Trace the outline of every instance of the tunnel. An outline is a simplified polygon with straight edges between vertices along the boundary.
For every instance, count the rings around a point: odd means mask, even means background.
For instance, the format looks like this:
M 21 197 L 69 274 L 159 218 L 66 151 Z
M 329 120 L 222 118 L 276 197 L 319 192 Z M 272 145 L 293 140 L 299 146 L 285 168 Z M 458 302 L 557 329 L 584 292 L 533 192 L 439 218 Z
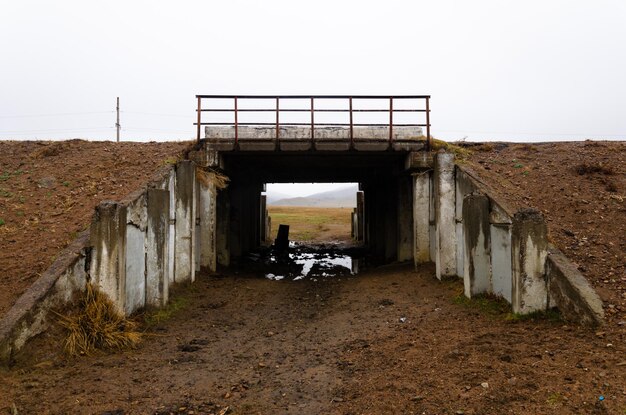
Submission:
M 264 235 L 264 224 L 265 206 L 261 195 L 266 183 L 319 182 L 358 183 L 360 192 L 356 209 L 362 242 L 372 256 L 383 262 L 406 261 L 413 259 L 413 236 L 412 177 L 406 168 L 407 152 L 386 151 L 370 152 L 250 152 L 235 151 L 222 153 L 221 165 L 224 173 L 230 180 L 229 186 L 217 196 L 217 259 L 219 264 L 227 265 L 260 246 L 264 239 L 271 235 Z M 278 224 L 273 224 L 276 230 Z

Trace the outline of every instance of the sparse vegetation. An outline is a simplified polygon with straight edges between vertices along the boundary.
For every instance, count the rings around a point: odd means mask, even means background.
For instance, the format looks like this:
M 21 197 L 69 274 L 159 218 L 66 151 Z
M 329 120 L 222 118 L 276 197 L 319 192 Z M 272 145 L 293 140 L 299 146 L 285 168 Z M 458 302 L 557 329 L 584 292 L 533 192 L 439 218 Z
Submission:
M 112 301 L 103 293 L 91 284 L 88 284 L 85 292 L 79 300 L 76 309 L 67 315 L 59 314 L 61 326 L 67 330 L 67 337 L 65 343 L 65 351 L 71 355 L 88 355 L 97 350 L 120 350 L 134 347 L 140 342 L 142 334 L 136 330 L 137 324 L 123 316 L 115 307 Z
M 5 225 L 5 221 L 1 218 L 0 219 L 0 226 L 1 226 Z
M 581 163 L 575 167 L 575 171 L 580 175 L 592 174 L 597 173 L 607 175 L 612 175 L 616 173 L 611 167 L 603 165 L 602 163 Z
M 279 224 L 285 224 L 290 225 L 290 239 L 300 241 L 332 240 L 343 239 L 349 239 L 351 226 L 350 224 L 352 208 L 333 208 L 269 206 L 269 212 L 271 217 L 273 232 L 277 230 Z M 269 235 L 273 238 L 276 235 Z
M 473 152 L 467 148 L 451 143 L 441 140 L 433 138 L 432 141 L 432 151 L 439 151 L 441 150 L 455 154 L 454 155 L 457 160 L 464 160 L 468 158 Z
M 533 321 L 545 321 L 558 322 L 562 321 L 561 315 L 555 308 L 547 311 L 537 311 L 526 314 L 520 314 L 511 312 L 511 306 L 504 298 L 491 294 L 485 294 L 477 295 L 470 299 L 461 292 L 453 299 L 454 303 L 476 310 L 484 314 L 505 319 L 510 322 Z
M 63 186 L 68 187 L 69 187 L 70 183 L 69 181 L 63 181 L 62 184 Z
M 168 320 L 178 312 L 188 306 L 189 300 L 186 296 L 174 296 L 174 297 L 170 297 L 169 302 L 164 306 L 160 308 L 152 310 L 148 312 L 144 315 L 144 322 L 147 327 L 152 327 L 160 323 Z

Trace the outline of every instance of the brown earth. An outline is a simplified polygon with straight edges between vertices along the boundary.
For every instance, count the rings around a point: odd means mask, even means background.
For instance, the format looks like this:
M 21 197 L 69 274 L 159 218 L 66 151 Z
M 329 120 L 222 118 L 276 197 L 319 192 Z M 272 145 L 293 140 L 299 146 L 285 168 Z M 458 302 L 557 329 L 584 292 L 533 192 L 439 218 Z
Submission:
M 215 275 L 201 275 L 193 286 L 178 288 L 169 307 L 158 314 L 163 320 L 146 326 L 147 340 L 136 350 L 71 359 L 62 354 L 58 327 L 38 338 L 19 356 L 15 367 L 0 372 L 0 413 L 100 414 L 263 414 L 270 413 L 323 414 L 626 414 L 626 332 L 623 297 L 624 275 L 624 143 L 568 143 L 526 146 L 486 145 L 468 161 L 484 175 L 490 184 L 516 203 L 538 206 L 548 217 L 552 239 L 578 263 L 606 301 L 607 325 L 594 331 L 547 317 L 523 320 L 509 314 L 506 306 L 492 299 L 465 301 L 460 281 L 437 282 L 432 266 L 415 272 L 412 267 L 399 265 L 370 269 L 357 276 L 299 281 L 270 281 L 250 271 L 231 270 Z M 580 176 L 577 167 L 583 162 L 588 165 Z M 149 313 L 147 321 L 155 321 L 155 314 Z
M 158 168 L 169 162 L 174 162 L 178 156 L 190 143 L 186 142 L 152 143 L 133 143 L 91 142 L 79 140 L 56 142 L 28 141 L 0 141 L 0 224 L 0 272 L 0 317 L 4 314 L 17 299 L 51 264 L 60 250 L 69 244 L 77 234 L 89 225 L 95 205 L 104 200 L 117 200 L 146 183 Z
M 604 302 L 607 321 L 611 324 L 626 320 L 626 201 L 626 142 L 609 142 L 588 141 L 572 143 L 508 144 L 490 143 L 476 147 L 468 162 L 479 174 L 504 200 L 517 207 L 536 207 L 546 216 L 551 241 L 576 263 L 582 274 L 589 280 Z

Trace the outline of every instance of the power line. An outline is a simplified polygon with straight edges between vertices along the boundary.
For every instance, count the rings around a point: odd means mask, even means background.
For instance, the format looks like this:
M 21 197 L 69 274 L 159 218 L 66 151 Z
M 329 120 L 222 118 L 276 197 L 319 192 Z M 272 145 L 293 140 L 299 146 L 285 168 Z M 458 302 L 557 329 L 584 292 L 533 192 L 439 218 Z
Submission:
M 37 114 L 13 115 L 0 115 L 0 118 L 31 118 L 44 117 L 67 116 L 85 115 L 102 114 L 109 114 L 115 111 L 96 111 L 92 112 L 86 112 L 64 113 Z
M 127 111 L 120 111 L 123 113 L 133 114 L 140 115 L 159 116 L 164 117 L 175 117 L 188 119 L 193 118 L 193 115 L 172 114 L 154 113 L 147 112 Z

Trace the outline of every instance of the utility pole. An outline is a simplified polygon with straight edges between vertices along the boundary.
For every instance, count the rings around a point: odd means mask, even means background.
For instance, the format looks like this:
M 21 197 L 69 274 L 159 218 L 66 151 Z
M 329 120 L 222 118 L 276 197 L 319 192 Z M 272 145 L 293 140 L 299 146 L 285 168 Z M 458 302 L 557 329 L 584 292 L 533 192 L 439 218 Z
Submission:
M 117 103 L 116 107 L 117 119 L 116 125 L 117 135 L 117 142 L 121 141 L 120 140 L 120 127 L 119 106 L 119 97 L 117 97 Z

